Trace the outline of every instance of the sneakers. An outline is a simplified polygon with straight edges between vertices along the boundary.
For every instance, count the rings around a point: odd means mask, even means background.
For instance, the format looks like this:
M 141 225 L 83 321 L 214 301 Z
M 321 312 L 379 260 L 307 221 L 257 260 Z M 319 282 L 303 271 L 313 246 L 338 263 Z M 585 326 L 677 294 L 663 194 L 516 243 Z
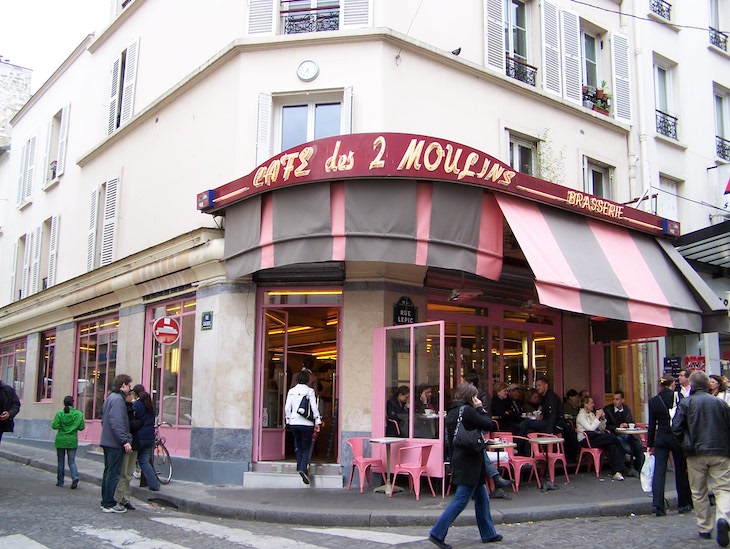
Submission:
M 72 480 L 71 489 L 76 489 L 78 485 L 79 481 L 79 479 L 77 478 Z
M 299 471 L 300 476 L 301 476 L 304 483 L 304 484 L 308 485 L 310 484 L 310 480 L 306 472 L 304 471 Z
M 616 472 L 616 473 L 612 475 L 612 479 L 616 481 L 624 481 L 624 477 L 620 472 Z
M 689 513 L 693 511 L 693 507 L 690 503 L 690 505 L 683 506 L 678 508 L 678 513 L 680 514 L 684 514 Z
M 105 513 L 126 513 L 127 509 L 123 506 L 119 504 L 114 505 L 116 506 L 110 507 L 103 507 L 102 505 L 101 511 Z
M 724 518 L 717 519 L 716 528 L 716 538 L 717 544 L 723 547 L 727 547 L 730 542 L 730 538 L 729 533 L 730 527 L 728 523 Z
M 132 502 L 126 502 L 124 505 L 124 506 L 126 509 L 132 511 L 137 509 L 130 503 Z

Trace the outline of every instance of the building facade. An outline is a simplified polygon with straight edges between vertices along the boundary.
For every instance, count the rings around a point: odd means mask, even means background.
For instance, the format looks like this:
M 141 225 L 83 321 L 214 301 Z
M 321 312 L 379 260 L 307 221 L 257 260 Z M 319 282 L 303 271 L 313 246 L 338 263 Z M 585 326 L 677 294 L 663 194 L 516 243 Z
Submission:
M 650 16 L 649 4 L 600 0 L 601 11 L 569 2 L 498 0 L 456 2 L 363 0 L 321 1 L 225 0 L 209 6 L 136 0 L 114 3 L 110 25 L 82 43 L 12 120 L 12 148 L 0 158 L 0 194 L 10 201 L 0 247 L 0 297 L 0 364 L 4 381 L 14 383 L 24 403 L 16 437 L 52 441 L 49 422 L 65 395 L 73 394 L 87 421 L 86 442 L 99 442 L 101 405 L 113 375 L 126 372 L 149 388 L 169 428 L 166 437 L 183 477 L 213 483 L 245 483 L 262 464 L 292 457 L 282 414 L 283 401 L 294 374 L 307 364 L 315 371 L 326 426 L 315 449 L 315 463 L 349 464 L 347 438 L 384 431 L 384 401 L 399 384 L 408 384 L 414 404 L 419 385 L 430 385 L 442 410 L 462 374 L 475 369 L 486 388 L 497 379 L 529 385 L 545 374 L 557 392 L 588 387 L 598 399 L 621 387 L 637 411 L 653 393 L 664 356 L 699 354 L 697 341 L 719 341 L 727 315 L 720 301 L 667 243 L 678 220 L 694 229 L 692 221 L 650 207 L 656 163 L 638 169 L 651 132 L 659 159 L 667 157 L 664 140 L 643 123 L 649 101 L 634 43 L 644 36 L 633 15 Z M 440 439 L 441 428 L 412 416 L 408 436 Z M 174 326 L 175 341 L 162 338 L 157 319 Z M 376 175 L 360 171 L 367 150 L 369 168 L 389 167 Z

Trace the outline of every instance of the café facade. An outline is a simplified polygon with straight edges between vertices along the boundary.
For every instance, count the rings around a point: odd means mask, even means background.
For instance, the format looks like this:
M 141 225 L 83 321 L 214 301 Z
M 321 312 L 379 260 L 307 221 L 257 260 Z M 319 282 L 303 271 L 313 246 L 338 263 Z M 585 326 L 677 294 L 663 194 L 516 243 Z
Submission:
M 198 209 L 219 219 L 224 227 L 225 284 L 198 290 L 198 310 L 206 292 L 217 297 L 208 313 L 206 330 L 197 332 L 198 352 L 237 353 L 242 383 L 253 382 L 250 429 L 239 431 L 243 447 L 243 477 L 267 464 L 292 458 L 292 447 L 285 428 L 284 403 L 295 374 L 305 365 L 315 371 L 325 426 L 316 444 L 313 463 L 341 464 L 346 477 L 351 459 L 346 440 L 354 436 L 384 436 L 386 402 L 402 384 L 409 387 L 411 404 L 405 437 L 430 439 L 439 449 L 431 453 L 430 474 L 442 475 L 443 414 L 419 414 L 418 401 L 422 387 L 432 387 L 434 408 L 445 411 L 451 393 L 466 372 L 476 371 L 485 390 L 496 380 L 533 386 L 535 378 L 545 375 L 559 395 L 571 388 L 588 389 L 600 404 L 616 390 L 624 390 L 635 415 L 645 420 L 645 401 L 653 395 L 666 351 L 666 336 L 722 331 L 728 315 L 722 303 L 673 247 L 670 240 L 680 234 L 677 222 L 524 174 L 480 150 L 439 137 L 396 133 L 362 133 L 326 138 L 299 145 L 266 160 L 244 177 L 197 194 Z

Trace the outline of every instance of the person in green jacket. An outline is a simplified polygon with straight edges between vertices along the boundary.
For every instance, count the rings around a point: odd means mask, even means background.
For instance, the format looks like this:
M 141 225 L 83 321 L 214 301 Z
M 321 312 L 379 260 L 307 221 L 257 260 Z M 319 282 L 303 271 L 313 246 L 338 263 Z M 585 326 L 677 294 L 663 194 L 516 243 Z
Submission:
M 58 465 L 57 470 L 57 481 L 56 486 L 63 486 L 64 482 L 64 459 L 67 454 L 68 464 L 72 479 L 71 489 L 76 489 L 79 481 L 75 458 L 78 445 L 78 432 L 85 429 L 83 414 L 78 410 L 73 408 L 74 400 L 72 396 L 66 396 L 63 401 L 64 405 L 64 409 L 58 412 L 53 419 L 51 426 L 53 430 L 58 430 L 55 440 L 55 446 L 57 450 Z

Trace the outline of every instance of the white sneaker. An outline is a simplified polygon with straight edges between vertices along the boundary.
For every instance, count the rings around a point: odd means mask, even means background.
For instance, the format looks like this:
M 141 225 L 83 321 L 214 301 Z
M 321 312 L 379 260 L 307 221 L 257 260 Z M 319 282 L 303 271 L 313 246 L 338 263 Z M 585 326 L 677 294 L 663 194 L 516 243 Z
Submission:
M 126 513 L 127 509 L 123 506 L 119 504 L 114 505 L 116 506 L 110 507 L 103 507 L 102 506 L 101 511 L 105 513 Z
M 624 480 L 624 476 L 619 472 L 616 472 L 612 477 L 612 479 L 618 481 L 622 481 Z

